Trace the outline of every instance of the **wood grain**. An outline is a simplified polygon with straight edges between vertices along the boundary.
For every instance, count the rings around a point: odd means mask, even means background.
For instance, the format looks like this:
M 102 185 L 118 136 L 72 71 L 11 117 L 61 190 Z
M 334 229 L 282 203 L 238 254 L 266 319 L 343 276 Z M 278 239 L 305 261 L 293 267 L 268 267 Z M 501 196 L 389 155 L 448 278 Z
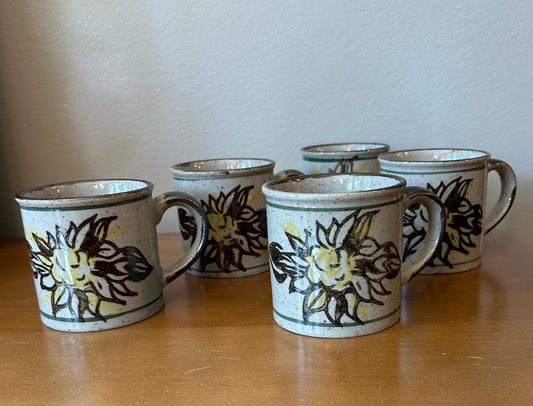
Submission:
M 476 270 L 454 275 L 417 276 L 403 288 L 401 321 L 391 328 L 370 336 L 347 339 L 320 339 L 296 335 L 279 328 L 272 319 L 270 281 L 268 273 L 234 280 L 212 280 L 184 275 L 165 289 L 166 308 L 152 318 L 128 327 L 96 333 L 65 333 L 52 330 L 41 325 L 25 243 L 22 239 L 0 240 L 0 337 L 2 364 L 0 371 L 1 404 L 18 405 L 52 404 L 57 405 L 160 405 L 175 404 L 198 405 L 331 405 L 364 404 L 458 405 L 533 404 L 533 276 L 521 268 L 493 244 L 486 242 L 483 265 Z M 161 234 L 159 238 L 163 263 L 171 263 L 179 253 L 177 236 Z

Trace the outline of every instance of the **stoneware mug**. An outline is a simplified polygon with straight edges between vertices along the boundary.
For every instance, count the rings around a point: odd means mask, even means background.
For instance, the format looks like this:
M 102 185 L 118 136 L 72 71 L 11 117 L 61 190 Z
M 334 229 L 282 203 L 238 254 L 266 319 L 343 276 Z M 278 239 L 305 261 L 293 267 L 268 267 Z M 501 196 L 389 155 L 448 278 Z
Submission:
M 264 183 L 278 177 L 291 176 L 302 172 L 290 170 L 274 175 L 275 162 L 267 159 L 245 158 L 236 158 L 232 159 L 212 159 L 186 162 L 177 164 L 171 167 L 175 188 L 191 195 L 199 201 L 207 215 L 209 230 L 206 249 L 199 259 L 187 272 L 192 275 L 213 278 L 231 278 L 255 275 L 268 270 L 267 229 L 265 201 L 261 188 Z M 195 226 L 186 209 L 179 209 L 178 214 L 181 233 L 184 239 L 184 249 L 194 240 Z
M 438 245 L 444 225 L 444 210 L 440 202 L 432 192 L 422 188 L 406 188 L 405 180 L 397 176 L 372 174 L 323 174 L 288 178 L 267 183 L 262 187 L 267 203 L 268 232 L 274 319 L 278 325 L 294 333 L 319 337 L 350 337 L 371 334 L 392 326 L 400 318 L 401 286 L 417 274 Z M 428 207 L 429 220 L 428 237 L 416 254 L 403 263 L 401 258 L 402 230 L 402 213 L 415 202 L 422 202 Z
M 436 193 L 445 205 L 447 221 L 446 229 L 442 242 L 422 272 L 427 274 L 446 273 L 456 273 L 473 269 L 481 264 L 482 250 L 482 237 L 496 226 L 507 214 L 514 200 L 517 186 L 516 177 L 511 167 L 503 161 L 491 158 L 490 154 L 483 151 L 464 149 L 420 149 L 385 153 L 379 156 L 380 168 L 381 173 L 398 175 L 406 179 L 408 185 L 424 187 Z M 404 256 L 407 257 L 417 250 L 426 233 L 425 208 L 418 204 L 412 206 L 404 217 Z M 500 195 L 492 211 L 486 214 L 485 207 L 487 176 L 492 170 L 497 174 L 501 183 Z
M 20 206 L 42 321 L 45 325 L 57 330 L 80 332 L 104 330 L 125 326 L 145 319 L 160 311 L 164 307 L 163 287 L 184 272 L 196 259 L 205 245 L 207 238 L 207 222 L 201 206 L 192 197 L 180 192 L 167 192 L 152 199 L 153 185 L 148 181 L 127 179 L 106 179 L 77 181 L 40 186 L 19 192 L 15 197 Z M 187 207 L 200 227 L 193 244 L 184 256 L 168 267 L 161 267 L 159 260 L 156 227 L 165 211 L 172 206 Z
M 301 150 L 303 161 L 303 173 L 308 174 L 331 173 L 346 173 L 361 172 L 366 173 L 379 172 L 379 164 L 377 158 L 379 154 L 389 151 L 389 145 L 376 143 L 335 143 L 331 144 L 314 145 L 305 147 Z

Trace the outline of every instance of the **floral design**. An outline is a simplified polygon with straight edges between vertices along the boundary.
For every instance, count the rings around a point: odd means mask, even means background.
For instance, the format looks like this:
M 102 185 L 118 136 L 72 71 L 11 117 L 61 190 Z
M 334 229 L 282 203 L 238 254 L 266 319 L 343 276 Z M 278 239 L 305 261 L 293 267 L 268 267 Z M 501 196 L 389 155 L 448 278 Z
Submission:
M 120 247 L 107 239 L 110 223 L 118 217 L 112 216 L 98 219 L 96 214 L 77 225 L 71 222 L 67 231 L 56 225 L 55 235 L 47 231 L 46 237 L 31 233 L 36 249 L 28 242 L 31 264 L 34 278 L 39 280 L 41 289 L 51 292 L 51 306 L 54 317 L 62 310 L 66 309 L 78 322 L 84 322 L 87 315 L 106 321 L 100 311 L 102 301 L 124 305 L 128 302 L 124 298 L 138 295 L 128 287 L 127 282 L 138 282 L 146 278 L 153 269 L 140 250 L 132 246 Z
M 403 260 L 412 255 L 418 248 L 425 237 L 428 222 L 427 211 L 421 203 L 415 203 L 406 210 L 403 216 L 403 248 Z
M 356 161 L 358 157 L 357 155 L 353 157 L 348 159 L 342 159 L 337 163 L 333 169 L 329 168 L 328 171 L 330 173 L 351 173 L 361 171 L 363 170 L 364 164 L 360 165 L 360 167 L 358 167 L 354 168 L 355 159 Z
M 401 266 L 401 260 L 395 244 L 389 241 L 381 244 L 369 235 L 373 227 L 378 210 L 361 214 L 359 209 L 339 222 L 335 217 L 327 228 L 317 220 L 314 234 L 305 228 L 303 239 L 295 225 L 284 228 L 291 250 L 283 252 L 283 247 L 277 242 L 272 242 L 269 247 L 272 269 L 277 282 L 282 283 L 289 279 L 289 293 L 298 293 L 304 295 L 302 305 L 303 319 L 306 324 L 314 313 L 324 312 L 331 324 L 341 326 L 345 317 L 363 325 L 364 321 L 358 316 L 358 307 L 363 303 L 383 305 L 379 297 L 391 294 L 384 284 L 386 279 L 394 279 L 399 273 Z
M 249 194 L 253 186 L 243 187 L 239 185 L 226 194 L 222 192 L 216 198 L 210 194 L 207 201 L 201 200 L 202 206 L 207 215 L 209 226 L 209 233 L 205 251 L 200 260 L 201 272 L 208 264 L 215 263 L 222 272 L 229 272 L 236 268 L 242 271 L 247 271 L 242 262 L 244 255 L 258 257 L 267 250 L 266 209 L 254 210 L 249 204 Z M 193 219 L 182 209 L 179 214 L 180 229 L 185 240 L 195 234 L 196 226 Z
M 481 234 L 483 214 L 481 205 L 471 203 L 466 197 L 473 183 L 473 179 L 463 179 L 459 177 L 446 184 L 441 181 L 437 188 L 428 183 L 427 188 L 435 193 L 441 200 L 445 208 L 446 216 L 446 229 L 441 243 L 428 264 L 434 267 L 436 259 L 451 268 L 453 267 L 448 256 L 454 251 L 469 255 L 469 249 L 476 247 L 473 237 Z M 404 250 L 404 257 L 409 256 L 416 250 L 426 234 L 427 219 L 424 215 L 425 209 L 418 204 L 411 207 L 404 217 L 404 236 L 407 240 Z

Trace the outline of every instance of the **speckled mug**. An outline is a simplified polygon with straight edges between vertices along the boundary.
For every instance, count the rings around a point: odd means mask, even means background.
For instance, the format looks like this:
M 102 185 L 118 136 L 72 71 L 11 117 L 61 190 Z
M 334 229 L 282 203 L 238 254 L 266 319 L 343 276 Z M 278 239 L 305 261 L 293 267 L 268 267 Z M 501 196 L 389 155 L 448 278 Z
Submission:
M 503 161 L 491 158 L 490 154 L 483 151 L 464 149 L 419 149 L 385 153 L 379 156 L 380 168 L 381 173 L 398 175 L 406 179 L 408 185 L 424 187 L 436 193 L 445 205 L 447 219 L 446 230 L 441 243 L 422 273 L 428 274 L 455 273 L 471 270 L 481 265 L 482 251 L 482 237 L 491 230 L 503 219 L 510 209 L 514 200 L 517 184 L 515 175 L 511 167 Z M 417 250 L 426 233 L 426 225 L 424 207 L 418 204 L 410 208 L 404 219 L 404 256 L 407 257 Z M 487 175 L 494 170 L 501 182 L 501 192 L 499 198 L 491 212 L 486 215 L 485 210 Z
M 261 188 L 264 183 L 273 179 L 302 173 L 294 170 L 287 170 L 274 175 L 275 162 L 268 159 L 246 158 L 233 158 L 231 159 L 214 159 L 184 162 L 171 167 L 175 188 L 186 192 L 200 201 L 209 221 L 209 233 L 206 249 L 199 259 L 188 271 L 190 275 L 213 278 L 230 278 L 250 276 L 268 271 L 267 232 L 265 201 Z M 181 233 L 184 238 L 185 249 L 193 240 L 192 236 L 196 226 L 185 209 L 179 209 L 178 214 Z
M 266 183 L 263 188 L 267 203 L 268 233 L 274 318 L 277 324 L 294 333 L 319 337 L 351 337 L 371 334 L 392 326 L 400 319 L 401 286 L 418 273 L 438 245 L 444 226 L 444 210 L 440 202 L 432 192 L 419 187 L 407 188 L 405 180 L 396 176 L 372 174 L 323 174 L 297 177 Z M 401 255 L 403 211 L 416 202 L 423 202 L 429 209 L 429 221 L 428 238 L 414 256 L 402 263 Z
M 334 143 L 330 144 L 315 145 L 305 147 L 301 150 L 303 161 L 303 173 L 308 174 L 333 173 L 352 173 L 357 172 L 366 173 L 379 172 L 379 164 L 377 159 L 378 155 L 389 150 L 389 145 L 377 143 Z
M 21 211 L 42 321 L 46 326 L 61 331 L 84 332 L 110 329 L 128 325 L 145 319 L 159 312 L 164 306 L 163 287 L 183 273 L 196 259 L 205 245 L 207 234 L 207 222 L 201 206 L 190 196 L 180 192 L 167 192 L 152 199 L 153 185 L 147 181 L 127 179 L 106 179 L 77 181 L 40 186 L 22 191 L 16 195 Z M 160 266 L 157 242 L 156 227 L 165 211 L 172 206 L 187 207 L 200 227 L 194 243 L 184 255 L 169 267 Z

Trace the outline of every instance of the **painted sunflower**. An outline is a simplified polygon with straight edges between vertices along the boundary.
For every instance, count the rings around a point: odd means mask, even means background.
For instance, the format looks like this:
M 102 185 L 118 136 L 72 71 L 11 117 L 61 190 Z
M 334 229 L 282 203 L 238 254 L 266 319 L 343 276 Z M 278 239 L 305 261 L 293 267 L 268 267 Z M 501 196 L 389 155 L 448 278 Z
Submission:
M 428 264 L 434 266 L 437 259 L 448 267 L 453 268 L 448 256 L 454 251 L 468 255 L 470 249 L 476 247 L 476 243 L 472 237 L 482 234 L 482 225 L 483 213 L 481 205 L 471 203 L 467 197 L 469 191 L 473 183 L 473 179 L 463 179 L 459 177 L 446 184 L 442 182 L 436 187 L 428 183 L 427 188 L 435 193 L 441 200 L 445 208 L 446 218 L 446 229 L 441 243 L 436 250 Z M 426 209 L 418 203 L 409 207 L 404 216 L 403 227 L 404 245 L 404 259 L 412 254 L 417 250 L 425 236 L 428 222 Z
M 314 313 L 324 312 L 327 318 L 333 325 L 341 326 L 344 317 L 359 323 L 365 323 L 358 315 L 358 308 L 361 303 L 384 304 L 378 297 L 391 294 L 384 284 L 384 280 L 396 278 L 402 265 L 395 243 L 389 241 L 381 244 L 369 235 L 374 225 L 375 217 L 379 211 L 373 211 L 361 214 L 359 209 L 339 222 L 335 217 L 327 228 L 317 221 L 314 234 L 305 228 L 303 239 L 294 225 L 284 229 L 292 251 L 283 251 L 281 244 L 274 242 L 270 244 L 270 258 L 274 276 L 280 284 L 289 279 L 289 293 L 298 293 L 304 296 L 302 302 L 303 319 L 306 324 Z
M 415 203 L 406 210 L 403 216 L 403 236 L 404 242 L 403 247 L 403 260 L 410 256 L 416 251 L 426 235 L 426 231 L 428 223 L 427 209 L 420 203 Z
M 342 159 L 335 165 L 333 169 L 328 169 L 328 173 L 347 173 L 360 172 L 364 171 L 364 167 L 365 165 L 363 161 L 359 166 L 355 167 L 355 161 L 358 157 L 357 155 L 353 157 L 348 159 Z
M 258 257 L 267 251 L 266 209 L 254 210 L 249 203 L 249 195 L 254 186 L 243 187 L 239 185 L 231 190 L 226 194 L 221 191 L 217 197 L 209 195 L 207 201 L 201 200 L 202 206 L 207 215 L 209 226 L 209 233 L 205 251 L 200 260 L 200 265 L 202 272 L 208 264 L 215 263 L 222 272 L 230 272 L 235 269 L 247 271 L 242 262 L 244 256 Z M 196 225 L 190 216 L 183 209 L 179 214 L 180 229 L 185 239 L 195 234 Z
M 452 251 L 456 251 L 468 255 L 470 248 L 476 247 L 476 243 L 471 239 L 475 236 L 479 236 L 482 232 L 482 225 L 483 213 L 481 205 L 477 204 L 473 205 L 466 197 L 473 183 L 473 179 L 463 179 L 459 177 L 446 184 L 442 181 L 436 188 L 429 184 L 428 189 L 436 193 L 441 200 L 445 208 L 446 214 L 446 230 L 441 244 L 433 256 L 433 260 L 437 258 L 450 267 L 452 266 L 448 258 Z
M 56 225 L 55 236 L 48 231 L 45 238 L 32 232 L 34 247 L 28 241 L 28 246 L 34 278 L 39 280 L 41 289 L 51 292 L 51 306 L 54 317 L 65 308 L 76 321 L 84 322 L 87 315 L 106 321 L 100 311 L 102 301 L 124 305 L 128 302 L 124 298 L 138 294 L 127 286 L 127 282 L 137 282 L 146 278 L 153 269 L 140 250 L 131 246 L 120 248 L 107 238 L 110 223 L 118 217 L 112 216 L 98 219 L 96 214 L 77 225 L 71 222 L 67 231 Z

